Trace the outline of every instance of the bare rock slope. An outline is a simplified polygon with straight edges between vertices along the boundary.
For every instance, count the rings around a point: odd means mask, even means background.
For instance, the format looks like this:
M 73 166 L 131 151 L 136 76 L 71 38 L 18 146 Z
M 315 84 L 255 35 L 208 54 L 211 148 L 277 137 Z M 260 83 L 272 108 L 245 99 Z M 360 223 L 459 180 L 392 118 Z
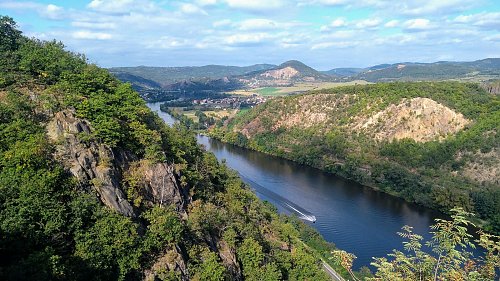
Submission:
M 101 201 L 107 206 L 126 216 L 135 217 L 134 207 L 126 197 L 124 182 L 124 175 L 132 173 L 133 168 L 141 167 L 141 181 L 137 183 L 142 191 L 141 195 L 145 201 L 154 204 L 173 204 L 182 213 L 189 199 L 187 190 L 182 189 L 179 184 L 173 167 L 164 163 L 150 164 L 141 163 L 132 153 L 122 150 L 112 149 L 106 145 L 93 141 L 82 142 L 82 135 L 91 135 L 92 129 L 87 121 L 76 117 L 73 111 L 65 110 L 55 114 L 53 120 L 47 124 L 47 132 L 49 137 L 56 145 L 55 155 L 65 166 L 72 175 L 79 181 L 82 188 L 88 190 L 92 189 L 97 193 Z
M 390 140 L 408 138 L 412 139 L 418 142 L 424 142 L 438 139 L 442 139 L 463 129 L 470 121 L 466 119 L 463 115 L 431 99 L 425 98 L 415 98 L 411 99 L 405 99 L 397 105 L 392 104 L 385 109 L 375 114 L 367 119 L 360 119 L 354 128 L 368 133 L 378 140 Z

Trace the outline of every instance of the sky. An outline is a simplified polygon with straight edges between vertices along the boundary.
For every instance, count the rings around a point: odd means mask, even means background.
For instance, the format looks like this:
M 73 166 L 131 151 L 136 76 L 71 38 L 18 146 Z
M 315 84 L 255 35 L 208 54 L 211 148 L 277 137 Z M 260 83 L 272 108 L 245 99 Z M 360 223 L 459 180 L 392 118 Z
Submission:
M 14 18 L 26 36 L 47 40 L 55 39 L 64 43 L 68 50 L 85 54 L 90 61 L 104 67 L 123 66 L 196 66 L 214 64 L 243 66 L 260 63 L 278 64 L 291 59 L 299 60 L 319 70 L 326 70 L 339 67 L 365 67 L 383 63 L 451 61 L 468 61 L 492 57 L 500 57 L 500 0 L 246 0 L 175 0 L 163 1 L 141 0 L 52 0 L 25 1 L 0 0 L 0 15 L 7 15 Z

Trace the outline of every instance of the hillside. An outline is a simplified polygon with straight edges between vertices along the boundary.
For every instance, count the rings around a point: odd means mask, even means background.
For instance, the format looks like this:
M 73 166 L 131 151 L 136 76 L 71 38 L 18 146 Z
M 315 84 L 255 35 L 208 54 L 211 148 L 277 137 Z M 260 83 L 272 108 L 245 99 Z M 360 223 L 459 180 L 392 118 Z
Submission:
M 432 81 L 454 79 L 471 79 L 478 78 L 483 80 L 492 77 L 500 77 L 500 58 L 489 58 L 471 62 L 446 62 L 424 63 L 400 63 L 388 65 L 388 64 L 371 67 L 363 70 L 356 74 L 350 76 L 350 79 L 361 80 L 365 80 L 371 82 L 396 81 Z M 333 68 L 329 73 L 335 71 Z
M 163 86 L 165 86 L 179 82 L 185 81 L 219 79 L 232 76 L 241 75 L 252 72 L 274 68 L 276 65 L 264 64 L 258 64 L 244 67 L 233 66 L 211 65 L 196 67 L 149 67 L 145 66 L 131 67 L 114 67 L 109 69 L 110 73 L 116 74 L 121 81 L 120 75 L 129 74 L 153 81 Z M 135 82 L 127 80 L 125 76 L 125 82 Z
M 500 231 L 500 157 L 500 139 L 498 132 L 500 124 L 499 96 L 488 94 L 479 85 L 451 82 L 423 83 L 386 83 L 371 85 L 359 85 L 312 92 L 308 94 L 274 99 L 235 117 L 223 126 L 212 130 L 210 135 L 225 141 L 289 159 L 347 177 L 373 187 L 423 205 L 445 211 L 457 206 L 476 212 L 487 222 L 486 228 L 496 232 Z
M 278 215 L 273 207 L 260 201 L 240 180 L 236 174 L 197 144 L 193 133 L 181 127 L 169 127 L 154 113 L 128 84 L 123 84 L 107 71 L 85 61 L 83 56 L 65 51 L 62 43 L 41 41 L 23 37 L 10 17 L 0 17 L 0 173 L 0 280 L 257 280 L 330 280 L 322 270 L 318 254 L 300 241 L 307 234 L 307 239 L 329 256 L 334 247 L 323 240 L 319 234 L 295 219 Z
M 319 72 L 301 62 L 295 60 L 291 60 L 271 69 L 258 71 L 254 72 L 234 78 L 247 87 L 252 88 L 280 86 L 291 86 L 295 83 L 300 82 L 320 82 L 333 81 L 334 79 L 332 76 Z
M 322 71 L 322 73 L 333 76 L 342 77 L 347 77 L 354 76 L 359 73 L 363 71 L 365 69 L 359 68 L 336 68 L 326 71 Z

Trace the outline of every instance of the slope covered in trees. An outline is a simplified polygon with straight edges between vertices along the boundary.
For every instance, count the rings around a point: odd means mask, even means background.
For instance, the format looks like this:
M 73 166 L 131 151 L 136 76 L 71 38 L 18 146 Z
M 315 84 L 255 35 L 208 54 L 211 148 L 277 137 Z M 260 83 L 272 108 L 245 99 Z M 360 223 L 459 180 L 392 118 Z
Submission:
M 499 140 L 500 114 L 498 96 L 487 93 L 479 85 L 453 82 L 421 83 L 391 83 L 346 87 L 313 92 L 305 95 L 277 98 L 237 116 L 226 124 L 211 131 L 211 135 L 224 141 L 286 158 L 350 178 L 414 202 L 446 212 L 457 205 L 478 214 L 483 221 L 485 228 L 498 233 L 500 229 L 500 211 Z
M 236 175 L 197 145 L 193 133 L 180 127 L 170 128 L 146 107 L 145 103 L 129 85 L 120 82 L 105 70 L 87 63 L 82 56 L 65 51 L 61 43 L 24 38 L 11 18 L 0 16 L 0 280 L 208 280 L 328 280 L 327 275 L 321 270 L 319 260 L 309 249 L 297 240 L 300 234 L 287 217 L 279 217 L 273 208 L 261 202 L 239 179 Z
M 259 201 L 235 174 L 196 144 L 193 134 L 182 127 L 168 127 L 146 107 L 144 102 L 128 84 L 122 84 L 106 71 L 86 62 L 82 56 L 64 51 L 63 44 L 24 38 L 16 28 L 15 22 L 6 16 L 0 19 L 0 280 L 328 280 L 327 275 L 320 269 L 319 256 L 327 257 L 333 246 L 322 239 L 319 234 L 296 219 L 279 216 L 272 207 Z M 498 267 L 498 245 L 486 239 L 483 244 L 492 247 L 484 267 L 468 266 L 467 270 L 479 280 L 486 280 L 492 276 L 492 268 Z M 439 274 L 462 268 L 465 262 L 458 254 L 451 256 L 444 250 L 442 267 L 436 267 Z M 381 259 L 380 277 L 400 276 L 402 272 L 408 272 L 405 267 L 391 268 Z M 332 258 L 351 272 L 348 261 L 352 256 L 342 252 Z M 454 244 L 456 236 L 448 236 Z M 445 246 L 450 239 L 442 239 Z M 425 266 L 433 261 L 431 256 Z M 399 255 L 402 264 L 406 261 Z

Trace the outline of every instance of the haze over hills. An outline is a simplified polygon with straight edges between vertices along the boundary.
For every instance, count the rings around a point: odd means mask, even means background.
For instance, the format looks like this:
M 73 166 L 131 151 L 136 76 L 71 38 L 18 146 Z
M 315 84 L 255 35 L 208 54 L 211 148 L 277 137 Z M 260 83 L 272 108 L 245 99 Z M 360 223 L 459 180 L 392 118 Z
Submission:
M 391 64 L 383 64 L 370 67 L 364 69 L 354 68 L 337 68 L 324 72 L 330 74 L 337 74 L 347 80 L 365 80 L 371 82 L 398 81 L 409 81 L 438 80 L 476 78 L 483 76 L 500 76 L 500 58 L 488 58 L 486 59 L 469 62 L 452 62 L 446 61 L 430 63 L 422 63 L 406 62 Z
M 391 64 L 382 64 L 364 68 L 336 68 L 321 72 L 297 60 L 288 61 L 278 66 L 270 64 L 259 64 L 243 67 L 234 66 L 212 65 L 197 67 L 116 67 L 110 69 L 111 73 L 124 82 L 128 82 L 147 99 L 152 100 L 161 99 L 169 93 L 175 96 L 200 97 L 240 89 L 250 89 L 264 87 L 286 87 L 301 83 L 339 82 L 361 80 L 372 82 L 413 81 L 434 81 L 455 79 L 484 81 L 500 77 L 500 58 L 489 58 L 470 62 L 447 62 L 421 63 L 407 62 Z
M 224 77 L 240 75 L 256 71 L 270 69 L 276 67 L 275 65 L 267 64 L 258 64 L 254 65 L 241 67 L 237 66 L 211 65 L 202 66 L 170 67 L 150 67 L 146 66 L 130 67 L 115 67 L 108 69 L 111 73 L 115 74 L 118 78 L 125 73 L 151 80 L 163 86 L 188 80 L 200 80 L 219 79 Z

